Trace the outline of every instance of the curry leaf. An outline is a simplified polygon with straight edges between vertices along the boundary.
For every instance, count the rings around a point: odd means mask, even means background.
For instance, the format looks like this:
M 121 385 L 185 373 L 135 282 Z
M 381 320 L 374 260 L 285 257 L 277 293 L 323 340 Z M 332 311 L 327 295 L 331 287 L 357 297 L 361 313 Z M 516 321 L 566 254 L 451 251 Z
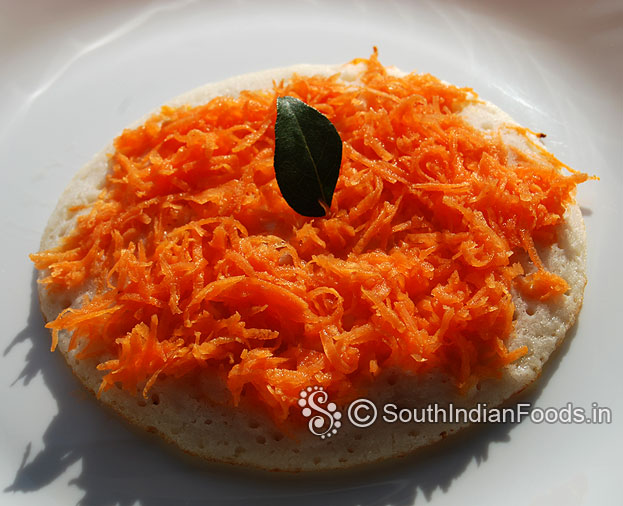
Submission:
M 274 166 L 277 183 L 286 202 L 299 214 L 310 217 L 325 216 L 324 202 L 326 208 L 330 207 L 335 187 L 338 179 L 342 155 L 342 141 L 335 127 L 327 117 L 312 107 L 293 97 L 277 97 L 277 116 L 275 126 L 275 143 Z

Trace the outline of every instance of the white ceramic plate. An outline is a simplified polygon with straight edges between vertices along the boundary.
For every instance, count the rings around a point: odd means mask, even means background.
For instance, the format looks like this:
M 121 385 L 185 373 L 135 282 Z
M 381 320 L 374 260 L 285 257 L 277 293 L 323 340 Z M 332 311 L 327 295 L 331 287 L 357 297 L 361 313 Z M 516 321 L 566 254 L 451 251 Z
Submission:
M 311 0 L 304 2 L 168 2 L 0 1 L 0 136 L 2 275 L 0 382 L 0 505 L 82 505 L 257 504 L 380 504 L 579 505 L 622 504 L 623 494 L 617 478 L 623 474 L 622 332 L 619 324 L 622 276 L 623 112 L 623 8 L 620 1 L 498 2 L 494 1 L 392 2 Z M 411 459 L 354 473 L 303 477 L 249 474 L 196 463 L 131 430 L 89 398 L 67 370 L 58 354 L 51 354 L 36 300 L 33 268 L 26 255 L 36 250 L 41 232 L 56 201 L 72 174 L 124 127 L 173 96 L 206 82 L 252 71 L 297 63 L 339 63 L 370 54 L 377 44 L 382 63 L 429 72 L 454 83 L 470 86 L 531 128 L 548 133 L 547 144 L 564 162 L 602 178 L 582 185 L 578 197 L 585 214 L 589 245 L 589 282 L 579 323 L 545 372 L 538 388 L 525 399 L 538 407 L 589 406 L 594 402 L 612 409 L 613 423 L 599 425 L 533 424 L 484 426 Z

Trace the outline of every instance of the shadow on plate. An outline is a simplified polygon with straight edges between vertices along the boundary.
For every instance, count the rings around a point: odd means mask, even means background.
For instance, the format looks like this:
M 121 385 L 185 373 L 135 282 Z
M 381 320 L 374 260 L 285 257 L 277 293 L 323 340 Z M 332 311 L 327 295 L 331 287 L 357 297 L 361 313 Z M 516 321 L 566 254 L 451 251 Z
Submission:
M 3 489 L 5 493 L 24 493 L 40 491 L 57 479 L 65 479 L 80 469 L 68 484 L 84 493 L 79 505 L 97 506 L 120 505 L 164 506 L 174 504 L 196 505 L 208 503 L 274 505 L 295 503 L 299 506 L 320 504 L 365 505 L 406 505 L 431 501 L 432 496 L 447 491 L 468 466 L 486 461 L 490 447 L 496 444 L 509 442 L 515 424 L 484 425 L 468 429 L 410 457 L 350 471 L 302 475 L 289 475 L 243 470 L 200 462 L 168 447 L 154 437 L 136 433 L 115 416 L 97 404 L 72 375 L 60 354 L 51 354 L 49 350 L 50 337 L 42 322 L 37 295 L 36 276 L 33 272 L 30 315 L 26 326 L 3 352 L 7 356 L 16 344 L 28 341 L 32 344 L 23 370 L 13 384 L 28 384 L 39 372 L 58 406 L 58 413 L 50 422 L 43 436 L 43 448 L 33 456 L 30 443 L 25 449 L 21 463 L 17 462 L 14 480 Z M 522 402 L 534 403 L 566 353 L 575 331 L 574 327 L 543 373 L 537 385 L 522 395 Z

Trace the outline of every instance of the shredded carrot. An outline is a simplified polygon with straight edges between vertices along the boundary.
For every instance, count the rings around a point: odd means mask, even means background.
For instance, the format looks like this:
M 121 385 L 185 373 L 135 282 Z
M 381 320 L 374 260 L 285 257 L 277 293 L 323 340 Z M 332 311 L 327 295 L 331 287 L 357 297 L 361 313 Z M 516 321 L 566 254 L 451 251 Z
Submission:
M 563 174 L 564 165 L 549 155 L 512 154 L 498 135 L 486 135 L 468 125 L 458 113 L 465 104 L 478 99 L 471 90 L 448 85 L 429 75 L 390 76 L 379 62 L 376 53 L 364 60 L 359 86 L 350 85 L 332 77 L 294 77 L 265 91 L 243 91 L 238 98 L 220 97 L 198 107 L 164 108 L 140 127 L 124 131 L 115 142 L 106 184 L 98 200 L 57 248 L 31 255 L 37 269 L 48 272 L 42 282 L 54 293 L 90 286 L 93 294 L 49 323 L 55 348 L 59 330 L 72 332 L 71 348 L 79 348 L 79 357 L 105 357 L 97 368 L 104 372 L 100 393 L 116 385 L 134 393 L 146 395 L 159 378 L 224 373 L 235 403 L 243 396 L 259 401 L 279 421 L 291 415 L 302 387 L 322 385 L 336 401 L 344 400 L 392 367 L 416 374 L 439 371 L 452 377 L 459 389 L 469 388 L 484 378 L 500 376 L 502 368 L 528 352 L 525 347 L 509 350 L 506 344 L 513 331 L 513 284 L 540 300 L 557 297 L 569 288 L 564 280 L 544 269 L 534 243 L 550 244 L 579 183 L 588 178 L 582 173 Z M 295 96 L 324 113 L 335 125 L 344 143 L 341 172 L 328 215 L 321 218 L 306 218 L 293 211 L 278 192 L 273 165 L 276 96 Z M 537 271 L 526 277 L 515 253 L 527 253 Z

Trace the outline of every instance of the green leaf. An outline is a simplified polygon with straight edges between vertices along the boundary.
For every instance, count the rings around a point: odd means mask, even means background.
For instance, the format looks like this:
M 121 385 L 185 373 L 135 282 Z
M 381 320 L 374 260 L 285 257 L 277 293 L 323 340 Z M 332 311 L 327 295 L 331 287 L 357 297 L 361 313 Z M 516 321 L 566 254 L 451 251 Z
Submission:
M 321 202 L 330 207 L 335 187 L 338 179 L 342 155 L 342 141 L 335 127 L 327 117 L 293 96 L 277 97 L 277 116 L 275 126 L 275 143 L 274 166 L 277 183 L 286 202 L 299 214 L 310 217 L 325 216 L 325 210 Z

